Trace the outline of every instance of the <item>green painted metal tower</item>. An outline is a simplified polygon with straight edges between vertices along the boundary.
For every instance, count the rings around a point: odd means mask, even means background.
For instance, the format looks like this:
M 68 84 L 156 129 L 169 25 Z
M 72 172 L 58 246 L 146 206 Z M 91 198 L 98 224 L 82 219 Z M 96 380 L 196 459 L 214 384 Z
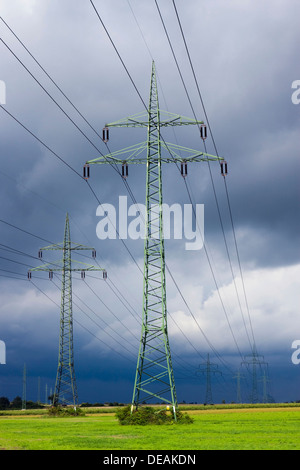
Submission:
M 42 258 L 43 251 L 57 250 L 62 252 L 62 259 L 51 263 L 46 263 L 40 267 L 33 268 L 28 271 L 28 277 L 30 280 L 32 271 L 49 271 L 49 279 L 53 279 L 53 272 L 62 272 L 61 300 L 60 323 L 60 332 L 58 362 L 55 390 L 53 397 L 53 404 L 72 405 L 75 407 L 78 403 L 78 398 L 75 374 L 74 363 L 73 326 L 72 291 L 72 272 L 80 271 L 84 280 L 86 271 L 102 271 L 106 273 L 104 269 L 95 267 L 82 262 L 74 261 L 71 257 L 72 251 L 91 250 L 94 258 L 96 253 L 94 248 L 89 247 L 71 242 L 70 231 L 69 218 L 67 213 L 66 217 L 63 243 L 50 245 L 39 250 L 39 258 Z
M 142 329 L 132 401 L 132 411 L 142 404 L 153 402 L 163 403 L 171 407 L 176 418 L 177 399 L 168 333 L 167 316 L 164 238 L 163 233 L 163 219 L 162 163 L 180 162 L 184 173 L 187 162 L 196 162 L 222 159 L 208 154 L 165 142 L 161 135 L 161 129 L 168 126 L 203 125 L 203 121 L 198 121 L 160 110 L 159 105 L 155 64 L 153 61 L 151 76 L 149 106 L 146 111 L 106 125 L 103 130 L 103 140 L 107 143 L 109 128 L 117 127 L 142 127 L 147 129 L 147 137 L 146 141 L 92 160 L 87 161 L 84 167 L 84 177 L 89 178 L 89 166 L 93 164 L 118 164 L 122 166 L 122 178 L 128 177 L 128 164 L 146 164 L 146 199 L 144 261 L 143 306 Z

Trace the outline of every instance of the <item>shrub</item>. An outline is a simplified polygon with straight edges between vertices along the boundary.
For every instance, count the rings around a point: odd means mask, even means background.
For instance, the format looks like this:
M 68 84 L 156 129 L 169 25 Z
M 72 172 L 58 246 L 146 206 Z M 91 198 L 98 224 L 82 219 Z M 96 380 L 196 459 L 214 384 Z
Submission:
M 84 412 L 79 408 L 58 406 L 53 406 L 48 409 L 48 415 L 51 417 L 60 417 L 79 416 L 84 416 Z
M 188 415 L 176 410 L 176 422 L 173 415 L 173 414 L 165 410 L 158 410 L 154 408 L 148 407 L 141 407 L 131 413 L 131 407 L 130 405 L 126 407 L 120 408 L 116 411 L 116 416 L 118 420 L 121 425 L 141 425 L 154 424 L 158 425 L 165 424 L 189 424 L 193 422 L 193 419 Z

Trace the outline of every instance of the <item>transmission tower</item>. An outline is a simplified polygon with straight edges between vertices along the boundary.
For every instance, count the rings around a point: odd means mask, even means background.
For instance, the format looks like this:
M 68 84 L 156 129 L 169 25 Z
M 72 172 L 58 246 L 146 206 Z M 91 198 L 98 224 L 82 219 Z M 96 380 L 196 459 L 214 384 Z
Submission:
M 265 370 L 262 377 L 260 380 L 263 384 L 263 403 L 269 403 L 273 401 L 272 397 L 269 395 L 268 390 L 267 384 L 270 382 L 270 379 L 269 379 L 267 374 Z
M 37 403 L 39 404 L 41 403 L 40 396 L 40 377 L 38 377 L 38 390 L 37 399 Z
M 49 279 L 53 279 L 53 272 L 62 272 L 61 302 L 60 321 L 60 332 L 59 347 L 58 364 L 55 389 L 53 397 L 53 404 L 72 405 L 75 407 L 78 403 L 77 389 L 75 376 L 74 363 L 73 330 L 72 291 L 72 272 L 80 271 L 83 280 L 87 271 L 103 271 L 104 278 L 106 278 L 106 271 L 101 268 L 97 268 L 91 265 L 73 260 L 70 255 L 74 251 L 91 250 L 94 258 L 96 255 L 95 249 L 79 244 L 71 243 L 69 220 L 68 213 L 66 217 L 63 243 L 55 244 L 39 249 L 39 258 L 42 258 L 43 251 L 62 251 L 63 255 L 62 259 L 53 263 L 46 263 L 43 265 L 32 269 L 28 271 L 28 277 L 30 280 L 32 271 L 49 271 Z M 76 267 L 72 266 L 76 263 Z
M 234 377 L 232 377 L 237 379 L 237 391 L 236 402 L 238 403 L 242 403 L 241 388 L 241 378 L 245 378 L 244 377 L 241 373 L 239 369 L 237 373 Z
M 151 75 L 149 106 L 145 112 L 128 117 L 106 125 L 103 130 L 103 140 L 107 143 L 109 135 L 109 128 L 116 127 L 134 127 L 147 129 L 147 137 L 146 141 L 93 160 L 87 161 L 84 167 L 84 178 L 89 178 L 89 164 L 116 164 L 121 165 L 123 178 L 128 178 L 128 164 L 146 164 L 146 197 L 144 265 L 143 307 L 142 329 L 131 410 L 138 408 L 140 404 L 153 401 L 159 401 L 172 406 L 173 412 L 176 419 L 177 400 L 168 334 L 167 319 L 165 266 L 165 255 L 163 231 L 162 192 L 162 163 L 180 162 L 182 176 L 186 176 L 187 162 L 215 161 L 224 159 L 194 150 L 165 142 L 161 135 L 161 128 L 171 126 L 198 125 L 203 126 L 202 132 L 207 131 L 202 121 L 198 121 L 160 110 L 159 105 L 155 65 L 153 61 Z M 141 157 L 142 153 L 146 153 L 146 157 Z
M 211 375 L 219 374 L 223 374 L 218 369 L 217 365 L 210 362 L 209 354 L 207 354 L 207 359 L 205 363 L 199 365 L 199 369 L 196 372 L 196 374 L 201 374 L 206 375 L 206 387 L 205 404 L 213 404 L 212 392 L 211 381 Z
M 252 389 L 250 398 L 250 402 L 253 403 L 258 403 L 259 401 L 258 388 L 258 367 L 260 370 L 263 366 L 267 366 L 267 362 L 264 361 L 264 357 L 263 356 L 258 354 L 256 348 L 255 344 L 253 347 L 252 354 L 244 356 L 244 360 L 241 364 L 251 368 L 252 385 Z
M 26 365 L 24 362 L 23 373 L 23 384 L 22 401 L 22 410 L 26 410 Z

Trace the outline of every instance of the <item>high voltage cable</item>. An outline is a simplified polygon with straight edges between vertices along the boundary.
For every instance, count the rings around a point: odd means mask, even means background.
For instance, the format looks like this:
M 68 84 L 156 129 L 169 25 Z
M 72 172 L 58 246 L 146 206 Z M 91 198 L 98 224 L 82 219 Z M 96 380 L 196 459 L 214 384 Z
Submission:
M 89 333 L 95 338 L 102 343 L 107 347 L 112 350 L 123 358 L 129 360 L 129 359 L 118 351 L 116 350 L 106 343 L 92 332 L 78 321 L 79 320 L 75 319 L 73 320 L 77 323 L 85 330 Z M 53 303 L 59 308 L 60 308 L 60 305 L 58 304 L 41 289 L 32 281 L 31 282 L 37 290 L 38 290 L 44 295 Z
M 219 218 L 224 240 L 227 256 L 228 258 L 237 297 L 242 316 L 243 321 L 245 328 L 246 334 L 251 345 L 250 339 L 248 333 L 243 314 L 235 278 L 233 271 L 232 263 L 230 257 L 226 238 L 223 223 L 221 216 L 219 205 L 214 184 L 209 161 L 208 162 L 209 171 L 211 180 Z M 189 94 L 182 73 L 173 47 L 163 18 L 157 2 L 157 0 L 155 2 L 168 42 L 175 62 L 185 91 L 190 105 L 195 119 L 198 120 Z M 203 141 L 205 150 L 207 152 L 205 141 Z M 201 96 L 201 101 L 203 106 L 204 106 L 203 102 Z M 205 116 L 207 120 L 207 115 L 205 112 Z M 185 181 L 186 187 L 188 183 Z M 191 198 L 189 193 L 189 197 L 191 201 Z M 237 346 L 236 339 L 235 341 Z
M 83 181 L 85 181 L 81 175 L 62 158 L 47 145 L 40 139 L 22 123 L 6 109 L 2 105 L 1 108 L 19 124 L 28 132 L 40 143 L 56 157 L 63 163 L 76 173 Z M 35 235 L 10 223 L 0 218 L 0 222 L 4 223 L 7 225 L 17 229 L 25 233 L 33 236 L 48 243 L 52 243 L 43 238 Z M 141 269 L 124 241 L 125 240 L 121 240 L 125 248 L 140 271 L 142 272 Z M 88 186 L 99 204 L 102 205 L 99 199 L 89 182 L 87 182 Z
M 56 153 L 24 125 L 10 113 L 5 109 L 1 106 L 1 108 L 5 111 L 18 123 L 35 138 L 53 154 L 74 171 L 82 179 L 84 178 L 75 170 L 68 164 Z M 49 243 L 49 240 L 46 240 L 27 231 L 19 228 L 12 224 L 0 219 L 0 222 L 2 222 L 10 226 L 18 229 L 25 233 L 26 233 Z M 137 265 L 138 269 L 142 272 L 141 268 L 140 268 L 132 254 L 125 243 L 124 240 L 121 239 L 126 249 L 136 265 Z M 87 183 L 92 192 L 100 205 L 101 205 L 101 203 L 98 197 L 88 181 L 87 182 Z M 183 296 L 177 284 L 175 284 L 180 293 L 183 299 Z M 173 321 L 174 321 L 181 331 L 182 331 L 178 324 L 175 321 L 172 317 L 171 317 Z M 189 341 L 193 348 L 195 348 L 194 347 L 190 341 Z
M 81 177 L 81 175 L 62 159 L 45 144 L 34 134 L 24 125 L 10 113 L 5 109 L 3 108 L 7 113 L 27 131 L 34 137 L 43 145 L 72 170 L 75 171 L 76 174 Z M 25 68 L 30 74 L 34 78 L 35 78 L 24 65 L 16 56 L 6 44 L 2 41 Z M 48 95 L 52 100 L 52 98 L 49 94 L 40 83 L 40 82 L 35 79 Z M 69 117 L 59 105 L 58 104 L 59 107 L 70 120 L 70 118 Z M 75 121 L 71 120 L 76 127 L 78 128 L 78 126 L 73 122 Z M 99 204 L 101 204 L 98 198 L 97 197 Z M 92 189 L 92 191 L 96 197 L 96 195 Z M 131 191 L 129 187 L 128 185 L 129 192 L 130 191 Z M 57 104 L 55 100 L 54 99 L 55 104 Z M 135 259 L 133 259 L 134 261 L 135 263 Z M 15 279 L 17 278 L 12 278 Z
M 137 339 L 133 334 L 131 330 L 123 323 L 95 292 L 91 287 L 91 286 L 84 281 L 85 285 L 90 289 L 106 308 L 124 327 L 127 331 Z M 110 325 L 102 318 L 90 307 L 75 293 L 73 293 L 74 297 L 78 298 L 88 309 L 108 327 L 112 329 Z M 20 254 L 31 258 L 40 259 L 34 256 L 19 250 L 3 245 L 8 248 L 3 248 L 10 252 Z M 99 324 L 94 321 L 88 314 L 79 307 L 79 305 L 73 302 L 76 307 L 94 323 L 100 328 L 103 328 Z M 20 276 L 27 276 L 24 274 L 18 273 L 11 271 L 0 269 L 0 271 L 11 273 Z M 122 340 L 126 342 L 131 346 L 133 345 L 130 341 L 116 333 Z M 22 280 L 26 280 L 10 276 L 0 275 L 1 277 L 5 277 L 13 279 Z M 177 363 L 179 359 L 187 364 L 189 364 L 177 355 L 175 355 L 176 361 Z M 114 337 L 106 331 L 102 329 L 102 331 L 116 341 Z M 60 290 L 59 286 L 52 280 L 52 284 Z M 134 354 L 133 353 L 124 346 L 124 347 L 130 354 Z M 51 300 L 52 300 L 49 295 L 42 292 Z M 45 279 L 41 277 L 37 277 L 38 279 L 45 280 Z M 22 263 L 15 261 L 18 264 L 24 265 Z M 25 266 L 30 267 L 29 264 Z
M 23 47 L 41 69 L 51 81 L 64 97 L 71 105 L 79 115 L 88 125 L 95 133 L 97 137 L 101 139 L 100 135 L 74 104 L 66 94 L 45 69 L 40 63 L 33 55 L 23 42 L 12 29 L 5 21 L 1 16 L 0 18 L 7 27 Z M 2 40 L 3 43 L 25 69 L 46 93 L 50 98 L 59 108 L 70 121 L 81 133 L 98 152 L 103 156 L 104 156 L 102 152 L 95 145 L 77 125 L 74 121 L 67 113 L 46 90 L 40 82 L 29 70 L 25 65 L 4 41 Z M 112 163 L 111 164 L 115 171 L 121 174 L 117 166 Z
M 98 136 L 100 139 L 101 137 L 100 135 L 90 123 L 80 111 L 68 97 L 61 88 L 54 80 L 40 63 L 33 55 L 23 42 L 21 40 L 7 23 L 1 16 L 0 18 L 2 21 L 15 37 L 27 52 L 41 69 L 47 76 L 55 86 L 61 93 L 76 111 L 88 125 Z
M 1 245 L 7 247 L 5 248 L 1 248 L 8 251 L 12 253 L 15 253 L 35 259 L 40 259 L 36 257 L 28 254 L 24 252 L 1 244 Z M 97 296 L 97 297 L 111 314 L 132 334 L 132 333 L 123 322 L 119 319 L 117 317 L 107 305 L 102 301 L 98 295 Z M 94 313 L 94 315 L 101 319 L 110 329 L 111 327 L 101 318 L 76 294 L 74 294 L 82 303 Z M 4 259 L 17 264 L 26 266 L 27 268 L 30 267 L 34 267 L 27 264 L 22 263 L 18 261 L 13 260 L 0 256 L 1 259 Z M 94 292 L 92 288 L 85 282 L 86 285 Z M 81 311 L 87 315 L 79 306 L 77 306 Z M 24 275 L 18 273 L 12 272 L 13 274 Z M 57 288 L 59 288 L 54 282 L 53 283 Z M 11 272 L 4 270 L 0 270 L 6 272 Z M 54 263 L 49 263 L 52 264 L 56 264 Z M 38 279 L 42 279 L 44 278 L 40 278 Z M 89 318 L 93 321 L 90 317 Z M 13 278 L 16 279 L 18 278 Z
M 177 19 L 180 29 L 189 61 L 195 82 L 200 100 L 202 105 L 205 116 L 209 129 L 215 151 L 218 157 L 218 152 L 216 144 L 206 110 L 198 82 L 192 62 L 191 57 L 185 36 L 181 22 L 179 16 L 178 11 L 176 7 L 175 0 L 172 0 Z M 251 331 L 253 339 L 255 346 L 255 341 L 253 329 L 246 294 L 240 260 L 235 231 L 232 214 L 228 191 L 226 180 L 224 177 L 224 182 L 229 210 L 232 227 L 234 238 L 235 245 L 237 256 L 241 277 L 245 299 Z
M 106 285 L 111 289 L 114 294 L 128 311 L 132 314 L 129 308 L 134 312 L 139 320 L 140 320 L 136 311 L 130 304 L 112 280 L 110 276 L 106 281 Z M 24 187 L 26 190 L 32 192 L 34 195 L 39 197 L 48 203 L 52 205 L 57 209 L 62 210 L 62 208 L 54 204 L 50 201 L 43 197 L 39 194 L 30 190 L 25 186 Z M 35 235 L 11 224 L 6 221 L 0 220 L 2 222 L 26 233 L 46 241 L 51 244 L 51 242 Z M 6 178 L 8 177 L 16 183 L 18 182 L 15 179 L 8 175 L 1 172 L 0 173 L 4 174 Z M 35 259 L 39 259 L 37 257 L 27 254 L 23 255 L 29 256 Z M 78 255 L 83 256 L 87 256 L 82 253 L 78 253 Z M 12 252 L 19 251 L 11 247 L 11 250 L 15 250 Z M 95 260 L 99 267 L 100 267 L 98 260 Z M 7 245 L 0 244 L 2 247 Z M 81 230 L 80 227 L 77 228 Z M 85 234 L 83 235 L 87 238 Z M 88 277 L 93 277 L 92 275 Z M 125 301 L 127 304 L 126 306 Z M 17 274 L 19 273 L 14 273 Z
M 89 182 L 89 181 L 84 180 L 84 178 L 70 165 L 47 145 L 40 139 L 22 123 L 6 109 L 2 106 L 0 105 L 2 109 L 28 132 L 40 143 L 55 156 L 63 163 L 66 165 L 76 173 L 82 180 L 86 181 L 86 182 L 90 189 L 92 193 L 100 205 L 101 205 L 101 203 L 97 195 L 92 187 Z M 125 248 L 141 273 L 142 273 L 142 270 L 133 256 L 123 239 L 121 239 L 122 242 Z M 184 297 L 183 296 L 180 290 L 178 284 L 175 284 L 180 293 L 181 296 Z M 0 219 L 0 222 L 4 222 L 8 225 L 13 226 L 13 224 L 10 224 Z M 118 235 L 118 231 L 116 227 L 115 229 Z M 26 233 L 30 233 L 23 230 Z M 41 240 L 41 237 L 37 237 L 40 238 Z
M 78 129 L 78 127 L 70 117 L 66 113 L 61 107 L 51 96 L 40 83 L 20 60 L 4 42 L 5 41 L 1 40 L 12 53 L 28 72 L 42 88 L 47 94 L 71 121 L 75 125 Z M 34 134 L 28 129 L 18 120 L 3 108 L 8 114 L 12 117 L 26 130 L 42 144 L 49 150 L 58 158 L 82 178 L 82 176 L 47 146 Z M 132 78 L 129 73 L 126 67 L 119 54 L 118 54 L 130 78 L 134 85 L 135 85 Z M 88 182 L 89 187 L 100 204 L 101 204 L 96 194 L 93 189 Z M 132 255 L 125 244 L 124 245 L 129 253 L 136 265 L 136 260 L 132 256 Z M 99 18 L 107 33 L 108 32 L 103 23 L 99 15 L 97 15 Z M 180 291 L 177 284 L 175 284 L 178 290 Z M 140 271 L 141 271 L 140 267 L 137 265 Z M 113 42 L 109 35 L 112 44 Z M 86 137 L 84 133 L 80 132 Z M 88 139 L 91 144 L 92 142 Z M 95 6 L 93 5 L 93 6 L 95 10 Z M 137 91 L 137 87 L 135 86 L 135 87 Z M 144 106 L 146 104 L 143 102 Z M 101 152 L 97 149 L 101 154 Z M 182 292 L 181 295 L 182 297 Z
M 142 102 L 143 103 L 145 108 L 147 109 L 147 107 L 139 91 L 126 66 L 124 62 L 109 33 L 107 29 L 92 0 L 90 0 L 90 2 L 95 12 L 105 31 L 108 37 L 124 68 L 130 80 Z
M 119 319 L 105 303 L 98 295 L 91 286 L 84 281 L 87 286 L 91 291 L 98 299 L 106 308 L 124 327 L 135 339 L 138 339 L 126 325 Z M 136 320 L 136 319 L 134 316 L 133 318 Z
M 9 253 L 14 253 L 25 256 L 35 259 L 39 259 L 39 258 L 24 252 L 5 245 L 0 244 L 1 245 L 5 247 L 6 248 L 0 248 L 4 250 L 11 252 Z M 93 293 L 94 292 L 97 297 L 101 302 L 114 317 L 132 334 L 132 333 L 128 328 L 113 312 L 100 298 L 87 283 L 86 284 L 90 289 Z M 31 267 L 35 267 L 21 262 L 0 256 L 0 258 L 20 265 L 25 266 L 28 268 Z M 10 273 L 17 274 L 21 276 L 25 276 L 24 274 L 14 273 L 16 272 L 12 272 Z M 73 294 L 76 296 L 84 303 L 84 302 L 77 294 Z M 110 328 L 111 328 L 102 318 L 101 320 Z M 14 226 L 14 228 L 18 229 L 22 231 L 24 231 L 18 227 Z M 29 232 L 25 231 L 27 233 L 33 236 L 35 236 L 35 235 Z M 51 264 L 55 265 L 55 263 L 48 263 L 46 264 Z M 0 270 L 6 272 L 10 272 L 5 270 Z M 92 311 L 93 311 L 91 308 L 86 305 Z M 38 277 L 38 279 L 44 279 L 39 277 Z M 97 315 L 94 311 L 93 313 L 97 316 Z M 42 238 L 37 236 L 36 236 L 38 238 Z M 54 282 L 52 284 L 56 285 Z M 16 279 L 18 278 L 14 278 L 12 279 Z
M 111 37 L 108 32 L 108 31 L 103 22 L 94 5 L 93 2 L 91 2 L 95 11 L 96 11 L 98 17 L 101 23 L 109 37 L 109 38 L 115 49 L 126 71 L 138 94 L 142 101 L 144 106 L 146 107 L 146 106 L 130 74 L 116 47 Z M 99 203 L 100 204 L 101 204 L 96 194 L 92 188 L 90 186 L 90 188 L 94 194 L 94 195 L 97 199 Z M 135 259 L 134 259 L 129 251 L 126 246 L 127 245 L 124 245 L 135 263 L 137 264 Z M 129 186 L 127 182 L 126 181 L 127 188 L 129 192 L 131 191 Z M 181 295 L 183 298 L 182 294 L 179 289 L 178 284 L 175 284 Z M 132 191 L 131 193 L 131 197 L 134 197 Z M 141 272 L 141 270 L 138 265 L 137 265 L 140 270 Z M 171 275 L 173 279 L 174 279 L 172 275 Z M 62 109 L 61 106 L 60 109 Z M 37 80 L 36 81 L 39 83 Z
M 190 97 L 179 66 L 171 41 L 169 36 L 162 16 L 158 5 L 156 0 L 155 1 L 158 12 L 164 28 L 165 33 L 167 37 L 174 59 L 179 73 L 189 102 L 196 121 L 197 119 L 193 105 L 191 101 Z M 239 353 L 242 357 L 239 347 L 231 326 L 221 297 L 219 291 L 218 286 L 209 258 L 207 251 L 206 254 L 217 290 L 221 304 L 223 309 L 231 332 Z M 151 56 L 152 56 L 151 52 L 147 44 L 141 29 L 138 23 L 137 19 L 131 6 L 129 0 L 127 0 L 133 15 L 138 25 L 141 34 L 148 50 Z M 221 218 L 221 226 L 224 238 L 231 269 L 232 274 L 234 283 L 235 283 L 231 262 L 225 237 L 225 234 Z M 193 208 L 193 211 L 195 214 L 193 202 L 188 188 L 186 180 L 184 179 L 189 198 Z M 199 322 L 194 318 L 197 324 Z M 203 243 L 205 250 L 207 249 Z M 201 327 L 198 325 L 199 329 Z M 206 154 L 207 152 L 205 147 Z M 175 283 L 174 278 L 173 281 Z M 192 317 L 193 315 L 191 311 Z M 217 204 L 218 207 L 218 201 Z M 219 214 L 220 217 L 220 211 Z
M 11 53 L 18 61 L 30 75 L 49 97 L 54 103 L 63 113 L 71 122 L 78 130 L 90 143 L 102 156 L 102 153 L 83 131 L 58 103 L 45 88 L 41 83 L 30 71 L 26 66 L 12 50 L 5 42 L 1 37 L 0 40 Z
M 139 97 L 140 95 L 140 93 L 139 93 L 135 84 L 127 68 L 124 63 L 124 62 L 119 53 L 107 29 L 104 24 L 104 23 L 99 14 L 92 0 L 90 0 L 90 2 L 92 5 L 97 15 L 97 16 L 100 21 L 114 48 L 117 53 L 117 54 L 129 77 L 134 86 L 134 87 L 138 93 Z M 142 98 L 142 103 L 143 103 L 146 109 L 148 109 L 147 108 Z M 178 290 L 178 285 L 176 284 L 175 284 L 177 288 Z M 174 279 L 173 277 L 172 275 L 172 279 Z
M 72 300 L 73 305 L 76 307 L 85 315 L 97 326 L 106 334 L 115 341 L 117 341 L 119 345 L 121 343 L 109 333 L 105 330 L 102 329 L 104 328 L 100 325 L 85 312 L 81 307 Z M 72 296 L 76 297 L 100 320 L 108 327 L 112 329 L 110 325 L 102 318 L 97 314 L 96 314 L 94 310 L 85 303 L 76 293 L 72 292 Z M 115 333 L 124 341 L 128 343 L 131 347 L 133 345 L 127 340 L 123 337 L 122 338 L 118 332 L 113 332 Z M 125 350 L 131 354 L 133 354 L 133 352 L 128 349 L 122 343 L 122 348 L 123 346 Z M 62 289 L 54 283 L 56 282 L 52 283 L 60 290 Z M 88 285 L 87 283 L 84 284 Z
M 78 176 L 83 179 L 82 175 L 69 164 L 64 160 L 55 152 L 52 150 L 40 139 L 22 123 L 5 108 L 1 105 L 0 106 L 3 111 L 4 111 L 22 127 L 30 134 L 40 143 L 55 156 Z
M 22 127 L 29 133 L 40 143 L 56 157 L 83 180 L 84 181 L 85 181 L 94 196 L 100 205 L 102 205 L 99 199 L 94 190 L 91 186 L 89 182 L 85 180 L 81 174 L 80 174 L 69 164 L 55 152 L 30 130 L 14 116 L 6 109 L 1 105 L 0 104 L 0 108 L 3 110 L 11 117 Z M 140 267 L 130 251 L 129 250 L 126 244 L 122 238 L 121 240 L 122 242 L 132 259 L 140 271 L 142 272 L 141 268 Z M 116 227 L 115 230 L 118 235 L 118 231 Z

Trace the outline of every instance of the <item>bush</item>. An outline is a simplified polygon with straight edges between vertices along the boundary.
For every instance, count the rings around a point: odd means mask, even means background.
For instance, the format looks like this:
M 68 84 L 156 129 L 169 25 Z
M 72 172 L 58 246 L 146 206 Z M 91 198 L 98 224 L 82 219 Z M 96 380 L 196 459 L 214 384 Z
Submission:
M 131 405 L 128 406 L 117 410 L 116 415 L 121 425 L 141 425 L 154 424 L 158 425 L 165 424 L 189 424 L 193 422 L 193 419 L 188 415 L 176 410 L 176 422 L 172 413 L 165 410 L 158 410 L 154 408 L 148 407 L 141 407 L 131 413 Z
M 48 409 L 48 415 L 51 417 L 61 417 L 80 416 L 84 416 L 84 412 L 79 408 L 58 406 L 53 406 Z

